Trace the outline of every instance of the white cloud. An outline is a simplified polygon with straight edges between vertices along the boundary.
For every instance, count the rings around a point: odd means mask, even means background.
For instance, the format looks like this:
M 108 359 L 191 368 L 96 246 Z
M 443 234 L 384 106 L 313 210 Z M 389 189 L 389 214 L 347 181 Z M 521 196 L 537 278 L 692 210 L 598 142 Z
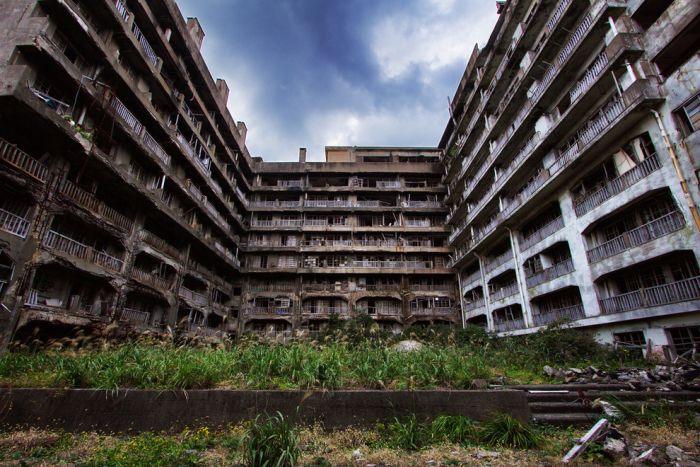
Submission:
M 457 63 L 466 63 L 469 53 L 476 42 L 485 42 L 497 18 L 493 4 L 488 8 L 473 1 L 435 0 L 427 0 L 426 4 L 416 13 L 399 12 L 391 16 L 379 19 L 374 25 L 371 35 L 371 48 L 381 68 L 382 78 L 388 80 L 402 78 L 417 67 L 424 82 L 430 82 L 430 73 Z

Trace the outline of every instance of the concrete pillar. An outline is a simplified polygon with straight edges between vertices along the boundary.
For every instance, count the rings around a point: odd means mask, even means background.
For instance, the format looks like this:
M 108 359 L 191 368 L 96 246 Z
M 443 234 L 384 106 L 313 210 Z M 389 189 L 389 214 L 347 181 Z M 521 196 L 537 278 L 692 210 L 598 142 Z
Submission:
M 532 327 L 534 324 L 525 277 L 525 274 L 522 265 L 522 261 L 517 236 L 517 232 L 509 229 L 509 235 L 511 246 L 513 253 L 514 268 L 516 273 L 516 279 L 518 284 L 519 294 L 521 298 L 521 307 L 524 320 L 526 327 Z

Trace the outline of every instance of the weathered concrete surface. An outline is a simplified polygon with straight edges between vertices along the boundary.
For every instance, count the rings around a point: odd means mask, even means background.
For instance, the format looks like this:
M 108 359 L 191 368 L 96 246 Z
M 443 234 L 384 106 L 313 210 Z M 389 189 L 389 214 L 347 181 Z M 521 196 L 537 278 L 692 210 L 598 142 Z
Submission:
M 28 427 L 62 429 L 71 432 L 90 430 L 106 432 L 178 431 L 186 427 L 206 426 L 213 428 L 254 418 L 257 414 L 280 412 L 303 423 L 320 422 L 327 428 L 334 429 L 355 425 L 364 426 L 414 413 L 420 419 L 431 418 L 441 414 L 464 415 L 477 420 L 482 420 L 496 413 L 506 413 L 528 423 L 532 418 L 525 393 L 521 391 L 329 391 L 243 391 L 221 390 L 167 391 L 150 390 L 28 389 L 0 389 L 0 428 Z

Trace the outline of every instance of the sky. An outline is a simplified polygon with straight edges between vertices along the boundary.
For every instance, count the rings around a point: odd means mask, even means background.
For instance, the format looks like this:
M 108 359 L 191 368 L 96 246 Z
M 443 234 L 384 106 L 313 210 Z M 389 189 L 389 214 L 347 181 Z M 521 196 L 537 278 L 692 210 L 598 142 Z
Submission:
M 454 94 L 474 45 L 484 45 L 497 19 L 495 0 L 177 0 L 183 15 L 198 18 L 206 34 L 202 52 L 214 78 L 225 78 L 230 89 L 228 107 L 235 120 L 245 122 L 248 129 L 247 146 L 252 156 L 261 156 L 267 161 L 293 161 L 298 159 L 298 148 L 307 147 L 309 161 L 325 160 L 324 147 L 336 145 L 359 146 L 437 146 L 449 118 L 447 99 Z

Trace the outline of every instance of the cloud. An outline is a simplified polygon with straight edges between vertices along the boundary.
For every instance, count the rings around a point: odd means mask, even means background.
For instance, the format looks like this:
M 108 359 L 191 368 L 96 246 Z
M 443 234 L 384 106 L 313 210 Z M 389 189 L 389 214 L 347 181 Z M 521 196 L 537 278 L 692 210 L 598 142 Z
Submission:
M 495 22 L 495 15 L 487 13 L 482 1 L 480 6 L 475 1 L 458 3 L 453 0 L 430 0 L 416 11 L 402 11 L 379 20 L 372 29 L 372 49 L 381 67 L 382 78 L 388 80 L 400 78 L 418 69 L 427 85 L 431 82 L 431 74 L 440 69 L 458 63 L 466 63 L 473 44 L 485 41 Z
M 178 0 L 184 16 L 197 16 L 206 33 L 203 54 L 214 76 L 225 78 L 231 90 L 229 108 L 234 118 L 245 121 L 249 129 L 247 143 L 251 154 L 263 156 L 267 160 L 296 160 L 298 147 L 308 147 L 309 160 L 323 160 L 325 145 L 433 146 L 437 144 L 448 118 L 446 98 L 454 93 L 474 42 L 485 42 L 496 18 L 494 5 L 470 0 L 346 0 L 341 2 L 322 0 Z

